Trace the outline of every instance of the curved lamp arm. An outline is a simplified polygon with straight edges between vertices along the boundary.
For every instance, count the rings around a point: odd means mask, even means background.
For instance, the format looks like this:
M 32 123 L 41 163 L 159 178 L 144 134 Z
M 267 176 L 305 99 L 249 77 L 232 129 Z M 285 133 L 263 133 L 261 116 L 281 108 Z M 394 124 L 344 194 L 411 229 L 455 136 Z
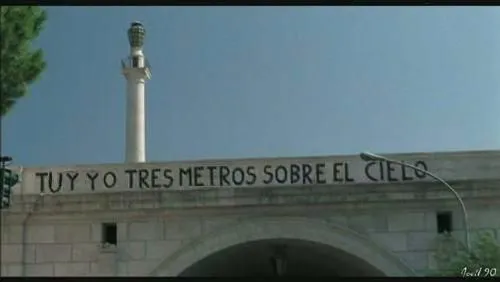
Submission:
M 465 230 L 465 236 L 466 246 L 469 251 L 471 249 L 469 235 L 469 231 L 468 214 L 463 200 L 456 190 L 449 184 L 445 180 L 434 174 L 424 169 L 415 166 L 410 164 L 405 163 L 401 161 L 390 159 L 386 157 L 370 153 L 365 152 L 360 154 L 360 156 L 363 160 L 370 161 L 374 161 L 378 160 L 395 163 L 403 166 L 408 167 L 423 173 L 438 181 L 447 187 L 453 194 L 459 203 L 461 207 L 463 215 L 464 226 Z

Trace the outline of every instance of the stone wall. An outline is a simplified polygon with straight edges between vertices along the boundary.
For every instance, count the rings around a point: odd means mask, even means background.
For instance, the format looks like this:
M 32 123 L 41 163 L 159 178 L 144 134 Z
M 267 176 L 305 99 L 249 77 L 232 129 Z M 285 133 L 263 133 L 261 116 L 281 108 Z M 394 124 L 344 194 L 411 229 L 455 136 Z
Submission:
M 395 254 L 420 274 L 433 267 L 432 253 L 434 240 L 437 236 L 435 206 L 441 206 L 454 211 L 455 225 L 457 238 L 463 237 L 460 211 L 452 200 L 446 200 L 427 207 L 414 207 L 394 213 L 390 206 L 375 208 L 371 211 L 357 210 L 354 205 L 342 211 L 326 206 L 311 207 L 307 208 L 290 206 L 262 208 L 255 207 L 237 208 L 232 211 L 203 209 L 191 211 L 132 210 L 125 214 L 118 214 L 114 212 L 81 214 L 51 214 L 40 209 L 40 214 L 34 213 L 28 221 L 25 250 L 22 245 L 23 237 L 22 226 L 14 215 L 6 214 L 2 234 L 2 274 L 9 276 L 25 275 L 30 276 L 83 276 L 87 275 L 108 276 L 126 276 L 149 275 L 164 260 L 174 253 L 202 236 L 226 226 L 238 224 L 255 218 L 301 216 L 322 220 L 332 225 L 343 226 L 358 233 Z M 488 230 L 500 239 L 500 205 L 487 205 L 479 202 L 469 201 L 470 211 L 470 222 L 473 233 Z M 117 222 L 118 236 L 118 245 L 116 250 L 105 250 L 100 247 L 101 237 L 101 222 Z M 25 267 L 23 274 L 23 250 Z
M 130 276 L 153 275 L 171 272 L 160 269 L 166 260 L 171 259 L 208 235 L 223 232 L 224 228 L 271 217 L 286 219 L 292 217 L 305 218 L 349 230 L 400 259 L 414 270 L 418 275 L 422 275 L 435 265 L 433 258 L 434 241 L 437 235 L 436 211 L 453 211 L 454 236 L 460 239 L 464 237 L 463 218 L 457 202 L 452 193 L 439 184 L 427 181 L 407 184 L 397 183 L 346 185 L 316 185 L 310 186 L 207 189 L 195 191 L 145 191 L 139 192 L 49 195 L 23 194 L 15 196 L 11 208 L 2 213 L 2 249 L 1 266 L 2 276 Z M 492 232 L 500 241 L 500 173 L 497 178 L 452 181 L 451 183 L 464 199 L 469 212 L 469 219 L 473 238 L 478 231 Z M 102 223 L 117 222 L 118 243 L 116 249 L 101 248 Z M 486 162 L 476 166 L 488 170 L 498 169 Z M 491 177 L 495 173 L 487 172 Z

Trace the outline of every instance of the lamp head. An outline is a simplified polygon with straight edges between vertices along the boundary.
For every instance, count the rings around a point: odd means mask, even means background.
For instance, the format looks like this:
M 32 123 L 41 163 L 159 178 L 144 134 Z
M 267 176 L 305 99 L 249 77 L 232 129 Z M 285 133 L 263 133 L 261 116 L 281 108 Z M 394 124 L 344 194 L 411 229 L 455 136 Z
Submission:
M 128 30 L 128 35 L 129 43 L 132 48 L 142 48 L 144 44 L 145 33 L 146 33 L 144 26 L 140 22 L 136 21 L 134 22 L 133 22 Z
M 369 152 L 361 152 L 360 155 L 361 159 L 365 161 L 379 161 L 384 159 L 379 156 Z
M 0 163 L 4 164 L 7 163 L 11 162 L 12 161 L 12 157 L 8 156 L 1 156 L 0 159 Z

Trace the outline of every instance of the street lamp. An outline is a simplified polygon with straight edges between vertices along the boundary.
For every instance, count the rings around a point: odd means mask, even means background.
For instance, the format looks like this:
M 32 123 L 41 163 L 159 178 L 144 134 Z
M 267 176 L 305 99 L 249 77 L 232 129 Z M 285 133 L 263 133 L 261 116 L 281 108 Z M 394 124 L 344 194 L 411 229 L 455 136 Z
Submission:
M 5 167 L 12 161 L 12 157 L 6 156 L 0 156 L 0 194 L 1 198 L 0 207 L 1 209 L 10 207 L 11 190 L 14 185 L 19 181 L 19 175 L 12 173 L 12 171 Z
M 448 188 L 453 194 L 459 203 L 461 207 L 463 215 L 463 219 L 465 231 L 465 238 L 467 249 L 470 250 L 471 248 L 470 246 L 469 231 L 468 214 L 464 203 L 461 197 L 453 187 L 444 180 L 436 175 L 426 170 L 407 163 L 371 153 L 369 152 L 364 152 L 360 154 L 361 159 L 368 161 L 383 161 L 390 162 L 398 164 L 402 166 L 408 167 L 423 173 L 429 176 L 438 181 Z

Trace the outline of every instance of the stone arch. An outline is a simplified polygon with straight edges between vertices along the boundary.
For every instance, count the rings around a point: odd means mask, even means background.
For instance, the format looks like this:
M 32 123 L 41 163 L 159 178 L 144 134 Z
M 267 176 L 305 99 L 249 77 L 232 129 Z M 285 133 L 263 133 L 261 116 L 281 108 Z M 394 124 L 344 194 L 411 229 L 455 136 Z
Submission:
M 395 255 L 389 251 L 373 242 L 368 238 L 352 230 L 343 227 L 330 224 L 323 220 L 299 217 L 261 217 L 263 218 L 249 219 L 233 224 L 201 236 L 168 257 L 152 271 L 151 276 L 177 276 L 192 265 L 201 260 L 211 255 L 230 247 L 253 241 L 273 239 L 295 239 L 324 244 L 362 259 L 387 276 L 416 276 L 415 272 Z

